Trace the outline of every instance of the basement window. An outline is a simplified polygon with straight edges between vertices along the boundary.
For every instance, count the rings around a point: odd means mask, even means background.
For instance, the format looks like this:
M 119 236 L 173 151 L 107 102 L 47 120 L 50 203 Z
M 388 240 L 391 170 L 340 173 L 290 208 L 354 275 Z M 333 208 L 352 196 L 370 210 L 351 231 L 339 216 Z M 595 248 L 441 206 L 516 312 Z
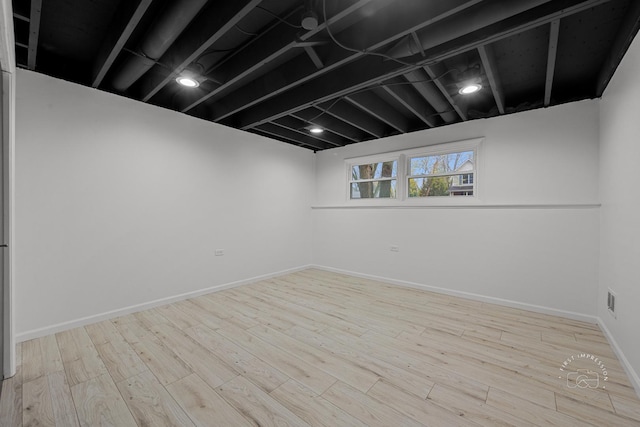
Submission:
M 398 158 L 386 160 L 369 162 L 351 165 L 350 170 L 350 177 L 349 189 L 350 199 L 395 199 L 397 195 L 397 184 Z
M 408 198 L 420 197 L 457 196 L 472 196 L 474 192 L 475 154 L 473 150 L 451 152 L 440 154 L 424 155 L 408 158 Z
M 361 200 L 363 204 L 368 199 L 394 200 L 403 203 L 444 203 L 477 198 L 478 172 L 477 165 L 481 139 L 475 139 L 429 146 L 379 155 L 347 159 L 346 163 L 348 174 L 348 200 L 356 201 Z

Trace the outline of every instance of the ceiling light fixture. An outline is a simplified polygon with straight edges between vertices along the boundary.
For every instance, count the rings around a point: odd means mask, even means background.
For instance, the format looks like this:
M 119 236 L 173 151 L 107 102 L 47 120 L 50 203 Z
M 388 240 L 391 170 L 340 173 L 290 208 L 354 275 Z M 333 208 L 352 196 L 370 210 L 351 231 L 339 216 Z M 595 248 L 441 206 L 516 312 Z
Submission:
M 309 132 L 313 133 L 314 134 L 320 134 L 324 132 L 324 129 L 318 126 L 313 126 L 309 128 Z
M 462 95 L 469 95 L 477 92 L 482 89 L 482 79 L 480 75 L 480 68 L 479 64 L 468 68 L 460 74 L 457 84 L 458 88 L 458 93 Z
M 302 16 L 301 24 L 302 28 L 309 31 L 317 29 L 318 25 L 318 15 L 314 12 L 312 2 L 311 0 L 307 0 L 305 3 L 305 10 Z
M 468 95 L 477 92 L 482 89 L 482 85 L 480 83 L 474 82 L 469 82 L 459 89 L 459 94 L 464 95 Z
M 176 82 L 183 86 L 191 88 L 199 87 L 199 83 L 195 78 L 187 76 L 182 75 L 176 78 Z

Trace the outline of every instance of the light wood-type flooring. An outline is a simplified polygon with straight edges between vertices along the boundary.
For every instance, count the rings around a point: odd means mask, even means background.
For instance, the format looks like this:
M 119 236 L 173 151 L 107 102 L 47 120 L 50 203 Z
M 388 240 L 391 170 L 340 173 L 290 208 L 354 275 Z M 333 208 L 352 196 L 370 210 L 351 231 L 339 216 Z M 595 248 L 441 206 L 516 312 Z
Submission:
M 19 370 L 16 376 L 3 382 L 0 400 L 0 426 L 12 426 L 195 426 L 422 426 L 518 426 L 549 425 L 640 426 L 640 402 L 602 332 L 592 324 L 391 285 L 318 270 L 308 270 L 164 306 L 21 343 L 18 349 Z

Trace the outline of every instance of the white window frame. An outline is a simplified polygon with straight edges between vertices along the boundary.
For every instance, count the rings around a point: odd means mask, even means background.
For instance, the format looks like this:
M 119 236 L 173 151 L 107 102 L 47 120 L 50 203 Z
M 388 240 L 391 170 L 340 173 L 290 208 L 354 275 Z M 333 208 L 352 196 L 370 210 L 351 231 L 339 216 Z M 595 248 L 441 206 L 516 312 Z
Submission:
M 402 184 L 401 179 L 401 168 L 403 168 L 400 155 L 399 153 L 388 153 L 386 154 L 381 154 L 354 158 L 346 161 L 347 165 L 347 192 L 346 197 L 348 201 L 356 203 L 364 202 L 366 204 L 386 204 L 399 201 L 404 193 L 401 188 Z M 351 185 L 356 182 L 377 181 L 381 181 L 385 180 L 396 180 L 396 198 L 377 198 L 351 199 Z M 352 181 L 352 168 L 359 165 L 377 163 L 388 162 L 396 160 L 397 164 L 396 169 L 397 173 L 395 178 L 388 178 Z
M 346 173 L 346 199 L 349 204 L 357 205 L 376 206 L 436 206 L 477 204 L 480 200 L 481 179 L 480 175 L 482 156 L 481 150 L 484 137 L 466 140 L 443 143 L 411 149 L 345 159 Z M 409 197 L 408 192 L 409 187 L 408 182 L 409 176 L 409 163 L 411 158 L 448 154 L 466 151 L 474 151 L 473 190 L 473 196 L 451 196 Z M 351 199 L 351 187 L 352 181 L 351 177 L 352 167 L 363 164 L 393 161 L 397 160 L 396 198 L 374 199 Z

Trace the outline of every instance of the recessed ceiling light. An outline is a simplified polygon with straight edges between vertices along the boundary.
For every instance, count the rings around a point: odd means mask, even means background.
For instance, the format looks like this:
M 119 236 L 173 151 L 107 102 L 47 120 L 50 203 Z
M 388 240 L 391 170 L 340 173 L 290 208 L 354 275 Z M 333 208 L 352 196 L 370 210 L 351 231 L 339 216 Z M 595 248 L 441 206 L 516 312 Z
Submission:
M 459 89 L 459 94 L 466 95 L 468 95 L 477 92 L 482 89 L 482 85 L 478 83 L 472 83 L 464 86 Z
M 318 18 L 316 14 L 311 10 L 307 10 L 303 15 L 301 23 L 302 28 L 306 30 L 314 30 L 318 28 Z
M 310 133 L 319 134 L 324 132 L 324 129 L 320 127 L 316 126 L 309 128 Z
M 199 82 L 195 79 L 191 77 L 181 76 L 179 76 L 176 80 L 180 85 L 191 88 L 197 87 L 199 86 Z

